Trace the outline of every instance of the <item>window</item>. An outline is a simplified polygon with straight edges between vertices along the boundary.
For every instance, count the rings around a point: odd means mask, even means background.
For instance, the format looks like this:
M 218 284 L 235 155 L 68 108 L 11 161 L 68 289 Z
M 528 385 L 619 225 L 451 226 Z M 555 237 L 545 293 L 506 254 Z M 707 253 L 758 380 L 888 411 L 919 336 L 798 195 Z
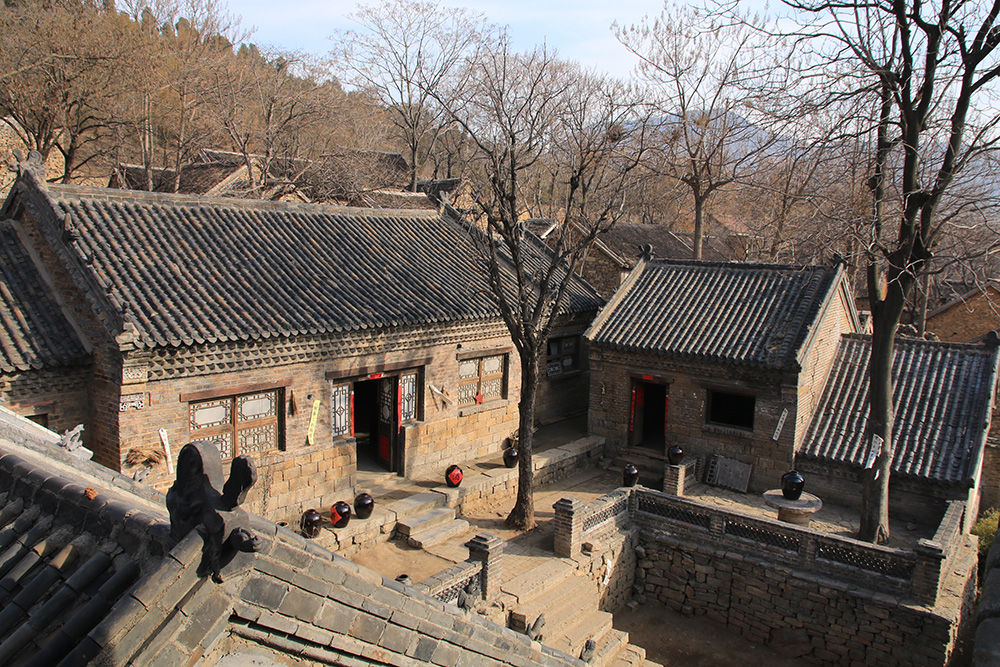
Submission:
M 332 385 L 331 408 L 331 421 L 333 437 L 353 436 L 352 405 L 352 392 L 350 383 Z
M 560 338 L 550 338 L 548 344 L 546 366 L 547 377 L 556 377 L 579 370 L 579 335 Z
M 504 398 L 506 393 L 506 354 L 466 359 L 458 361 L 459 368 L 458 407 L 480 404 L 489 401 Z
M 400 421 L 403 422 L 413 421 L 418 419 L 418 400 L 419 396 L 417 378 L 417 372 L 402 373 L 399 378 L 400 416 Z
M 753 431 L 756 397 L 752 395 L 738 394 L 709 389 L 708 394 L 708 408 L 706 420 L 709 424 Z
M 221 397 L 189 404 L 190 430 L 192 438 L 209 440 L 217 446 L 223 459 L 230 459 L 243 454 L 252 454 L 278 449 L 280 445 L 279 417 L 283 391 L 278 389 L 230 397 Z

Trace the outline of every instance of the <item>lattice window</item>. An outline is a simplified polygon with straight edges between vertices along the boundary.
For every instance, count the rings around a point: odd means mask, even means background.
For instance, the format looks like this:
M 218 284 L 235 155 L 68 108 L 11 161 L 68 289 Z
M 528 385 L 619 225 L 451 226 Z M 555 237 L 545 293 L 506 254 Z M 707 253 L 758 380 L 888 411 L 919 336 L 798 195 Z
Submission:
M 620 514 L 627 512 L 627 498 L 623 497 L 603 509 L 592 514 L 584 520 L 583 531 L 587 532 L 616 517 Z
M 402 422 L 410 421 L 418 419 L 418 395 L 417 372 L 401 374 L 399 379 L 400 391 L 400 418 Z
M 710 527 L 710 516 L 690 509 L 657 499 L 651 496 L 640 495 L 638 499 L 638 510 L 706 529 Z
M 560 338 L 552 338 L 548 340 L 546 364 L 546 373 L 548 377 L 555 377 L 579 370 L 580 366 L 579 357 L 579 335 Z
M 504 398 L 506 391 L 506 355 L 495 355 L 463 360 L 459 362 L 458 403 L 459 407 L 480 404 L 492 400 Z
M 913 564 L 891 556 L 855 550 L 850 548 L 832 544 L 820 543 L 817 547 L 816 558 L 875 572 L 884 576 L 907 580 L 912 578 Z
M 351 407 L 352 397 L 351 385 L 349 384 L 338 384 L 332 386 L 331 402 L 331 421 L 333 436 L 336 437 L 353 435 L 352 428 Z
M 725 534 L 753 541 L 757 543 L 798 553 L 801 539 L 737 520 L 726 520 L 724 526 Z
M 205 439 L 216 444 L 223 459 L 229 459 L 239 455 L 259 453 L 280 448 L 280 431 L 279 420 L 282 398 L 281 389 L 236 396 L 219 398 L 189 404 L 189 429 L 192 439 Z

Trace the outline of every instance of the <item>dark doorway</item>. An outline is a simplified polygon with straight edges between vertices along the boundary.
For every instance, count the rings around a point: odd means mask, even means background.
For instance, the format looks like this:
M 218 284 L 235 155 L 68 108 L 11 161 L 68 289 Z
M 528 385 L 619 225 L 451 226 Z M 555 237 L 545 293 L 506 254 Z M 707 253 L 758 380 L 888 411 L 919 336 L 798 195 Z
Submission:
M 378 428 L 378 387 L 380 380 L 366 380 L 354 382 L 354 407 L 353 411 L 354 423 L 354 431 L 357 444 L 357 466 L 359 470 L 378 470 L 383 467 L 378 464 L 376 447 Z
M 397 453 L 398 396 L 397 378 L 392 376 L 354 382 L 354 428 L 357 447 L 358 470 L 398 470 Z
M 667 385 L 634 380 L 631 399 L 630 430 L 629 444 L 652 449 L 662 452 L 665 446 L 665 434 L 668 415 L 668 400 Z

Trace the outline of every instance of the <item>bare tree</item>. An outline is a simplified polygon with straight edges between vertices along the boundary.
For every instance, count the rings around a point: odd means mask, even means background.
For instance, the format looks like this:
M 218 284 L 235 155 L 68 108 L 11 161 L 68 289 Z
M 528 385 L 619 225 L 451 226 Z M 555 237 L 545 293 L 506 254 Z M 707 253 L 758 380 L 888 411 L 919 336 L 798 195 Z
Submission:
M 659 17 L 628 27 L 615 27 L 618 40 L 640 60 L 637 73 L 647 85 L 648 95 L 658 111 L 659 133 L 658 149 L 651 152 L 646 166 L 655 173 L 681 183 L 688 189 L 694 208 L 693 258 L 701 260 L 707 203 L 720 190 L 742 179 L 757 167 L 757 161 L 768 154 L 777 135 L 766 126 L 753 122 L 753 108 L 746 89 L 740 85 L 755 48 L 756 31 L 738 22 L 719 23 L 716 16 L 688 7 L 667 5 Z
M 438 3 L 409 0 L 392 0 L 383 4 L 360 7 L 352 17 L 361 29 L 335 34 L 338 42 L 333 55 L 343 72 L 346 81 L 373 94 L 388 109 L 399 140 L 405 148 L 411 171 L 410 188 L 416 192 L 416 182 L 428 151 L 432 149 L 447 123 L 443 122 L 442 110 L 431 93 L 443 89 L 445 81 L 457 71 L 460 64 L 477 49 L 491 29 L 481 15 L 462 9 L 441 7 Z
M 865 472 L 859 539 L 880 543 L 888 538 L 888 489 L 894 450 L 892 368 L 895 338 L 906 303 L 920 277 L 930 269 L 935 252 L 961 219 L 980 204 L 961 195 L 959 180 L 965 170 L 984 164 L 984 156 L 996 149 L 998 139 L 997 80 L 1000 75 L 1000 28 L 997 23 L 1000 0 L 978 3 L 948 0 L 848 3 L 804 0 L 785 3 L 799 11 L 803 27 L 793 33 L 804 56 L 801 72 L 819 103 L 848 99 L 871 110 L 867 119 L 858 115 L 859 133 L 870 132 L 869 172 L 870 208 L 863 231 L 863 256 L 872 311 L 873 334 L 869 374 L 870 388 L 869 440 L 877 458 L 873 467 Z
M 473 195 L 485 229 L 473 235 L 489 288 L 518 352 L 521 370 L 519 413 L 519 479 L 516 503 L 506 520 L 512 526 L 529 529 L 534 523 L 532 450 L 536 395 L 542 358 L 553 323 L 567 303 L 577 262 L 599 232 L 609 227 L 621 211 L 621 195 L 626 179 L 638 164 L 644 145 L 646 125 L 637 118 L 631 91 L 608 80 L 584 73 L 543 48 L 527 53 L 514 53 L 506 35 L 488 46 L 474 65 L 476 76 L 466 79 L 467 85 L 456 91 L 431 91 L 470 141 Z M 549 250 L 522 225 L 527 202 L 523 185 L 532 178 L 532 170 L 547 159 L 563 164 L 552 195 L 559 199 L 563 218 Z
M 134 26 L 126 19 L 95 4 L 49 3 L 27 1 L 0 5 L 0 70 L 6 73 L 0 83 L 0 116 L 7 115 L 15 122 L 9 125 L 28 148 L 39 151 L 46 160 L 54 150 L 62 154 L 64 167 L 61 177 L 65 183 L 107 149 L 106 139 L 120 120 L 116 115 L 117 101 L 123 95 L 133 69 L 131 55 L 136 45 Z

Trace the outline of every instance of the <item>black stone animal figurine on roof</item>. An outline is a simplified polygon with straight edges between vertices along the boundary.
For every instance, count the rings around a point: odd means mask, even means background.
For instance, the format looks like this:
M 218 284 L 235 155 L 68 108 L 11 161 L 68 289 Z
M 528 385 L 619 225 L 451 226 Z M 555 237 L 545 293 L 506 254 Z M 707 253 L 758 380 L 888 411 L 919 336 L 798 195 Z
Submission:
M 241 551 L 257 551 L 260 545 L 259 538 L 250 531 L 248 514 L 238 506 L 244 502 L 247 492 L 257 480 L 255 464 L 250 457 L 240 456 L 232 460 L 229 478 L 224 485 L 221 458 L 217 447 L 208 440 L 198 440 L 185 445 L 177 457 L 177 479 L 167 493 L 166 501 L 171 523 L 171 537 L 179 541 L 193 529 L 199 529 L 204 539 L 203 556 L 199 576 L 211 574 L 213 581 L 223 583 L 220 571 L 222 551 L 226 545 Z

